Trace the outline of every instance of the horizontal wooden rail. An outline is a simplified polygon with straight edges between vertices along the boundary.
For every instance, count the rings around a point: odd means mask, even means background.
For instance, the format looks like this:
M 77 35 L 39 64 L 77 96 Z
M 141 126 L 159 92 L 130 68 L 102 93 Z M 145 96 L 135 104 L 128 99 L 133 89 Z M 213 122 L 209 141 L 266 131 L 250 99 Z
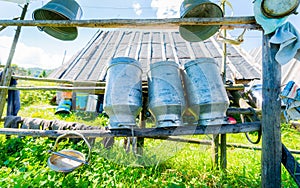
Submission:
M 247 16 L 243 17 L 233 17 L 211 18 L 179 18 L 157 19 L 101 19 L 79 20 L 0 20 L 0 26 L 32 26 L 47 27 L 45 26 L 54 27 L 78 27 L 101 28 L 143 28 L 141 29 L 150 28 L 148 29 L 155 28 L 159 29 L 166 28 L 175 28 L 181 25 L 219 25 L 231 27 L 237 27 L 253 29 L 260 29 L 260 26 L 256 22 L 254 16 Z
M 74 82 L 75 87 L 71 85 L 69 86 L 0 86 L 0 91 L 1 89 L 16 90 L 47 90 L 66 91 L 85 91 L 89 92 L 93 91 L 97 91 L 97 93 L 104 93 L 105 91 L 105 85 L 104 81 L 103 83 L 97 82 L 99 83 L 91 82 Z M 238 85 L 227 86 L 226 84 L 225 89 L 228 90 L 243 90 L 244 88 L 245 87 L 241 84 L 236 84 Z M 148 87 L 147 84 L 148 83 L 143 83 L 142 89 L 146 91 Z M 81 85 L 77 87 L 76 86 L 76 85 Z
M 91 138 L 96 137 L 139 137 L 152 138 L 164 136 L 194 135 L 207 134 L 218 134 L 235 133 L 239 133 L 250 132 L 260 130 L 261 125 L 260 122 L 248 122 L 250 123 L 234 124 L 213 125 L 207 126 L 199 126 L 189 125 L 172 128 L 165 129 L 161 128 L 136 128 L 132 130 L 131 129 L 109 130 L 78 130 L 76 131 L 87 137 Z M 68 130 L 44 130 L 26 129 L 0 128 L 0 134 L 11 135 L 28 136 L 51 137 L 56 137 L 63 134 L 68 132 Z
M 25 76 L 13 75 L 12 76 L 13 79 L 22 80 L 32 81 L 45 82 L 49 82 L 66 84 L 70 84 L 83 86 L 84 85 L 105 86 L 105 82 L 101 81 L 86 81 L 68 80 L 64 79 L 46 78 L 41 78 Z
M 171 141 L 187 143 L 195 144 L 208 145 L 212 145 L 212 140 L 204 140 L 189 138 L 179 137 L 175 137 L 169 136 L 171 137 L 157 137 L 157 139 L 159 139 Z M 237 143 L 227 143 L 226 145 L 227 147 L 243 149 L 256 150 L 261 151 L 262 149 L 262 148 L 258 146 L 248 145 Z M 300 154 L 300 150 L 287 149 L 293 154 Z
M 261 114 L 261 109 L 249 108 L 241 108 L 233 107 L 229 107 L 227 110 L 227 114 L 230 115 L 244 114 L 247 115 L 254 115 L 254 113 L 259 114 Z
M 105 89 L 105 87 L 70 87 L 52 86 L 40 86 L 18 87 L 14 87 L 0 86 L 0 89 L 17 90 L 49 90 L 66 91 L 88 91 L 88 92 L 96 90 L 104 91 Z

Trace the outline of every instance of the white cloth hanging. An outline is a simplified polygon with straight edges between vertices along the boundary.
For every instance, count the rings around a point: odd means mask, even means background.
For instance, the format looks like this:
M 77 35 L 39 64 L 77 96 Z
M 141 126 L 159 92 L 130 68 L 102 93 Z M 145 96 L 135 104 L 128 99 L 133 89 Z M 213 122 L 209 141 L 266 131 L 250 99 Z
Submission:
M 271 43 L 280 45 L 279 49 L 275 56 L 276 61 L 282 65 L 288 63 L 291 59 L 295 58 L 300 61 L 300 34 L 294 26 L 289 22 L 288 22 L 277 28 L 273 36 L 271 37 L 270 42 Z

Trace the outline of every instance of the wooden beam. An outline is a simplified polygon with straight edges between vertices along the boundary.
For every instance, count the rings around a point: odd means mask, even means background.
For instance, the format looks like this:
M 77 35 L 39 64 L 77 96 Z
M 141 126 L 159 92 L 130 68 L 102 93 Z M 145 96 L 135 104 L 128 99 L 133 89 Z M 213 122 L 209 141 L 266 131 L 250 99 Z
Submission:
M 298 186 L 299 188 L 300 186 L 300 165 L 294 157 L 292 156 L 290 151 L 282 144 L 282 163 L 285 167 L 294 180 Z
M 263 99 L 262 104 L 262 146 L 261 169 L 261 177 L 262 187 L 265 188 L 269 187 L 276 188 L 281 188 L 281 157 L 282 149 L 280 129 L 281 102 L 279 98 L 281 82 L 281 67 L 279 63 L 275 59 L 275 55 L 279 49 L 279 45 L 275 45 L 270 43 L 271 34 L 263 36 L 263 43 L 262 72 L 263 78 L 262 95 Z
M 105 82 L 101 81 L 86 81 L 68 80 L 63 79 L 45 78 L 41 78 L 26 76 L 12 75 L 13 80 L 14 79 L 23 80 L 31 81 L 44 82 L 67 84 L 74 84 L 82 86 L 88 85 L 86 86 L 105 86 Z
M 254 29 L 258 29 L 262 28 L 256 23 L 254 16 L 246 16 L 244 17 L 233 17 L 211 18 L 179 18 L 157 19 L 101 19 L 79 20 L 0 20 L 0 25 L 5 26 L 24 26 L 55 27 L 77 27 L 100 28 L 126 28 L 155 29 L 161 29 L 176 28 L 180 25 L 217 25 L 228 26 L 228 28 L 232 28 L 236 27 Z
M 170 128 L 166 129 L 160 128 L 136 128 L 132 131 L 131 129 L 109 130 L 75 130 L 87 137 L 138 137 L 152 138 L 164 136 L 194 135 L 205 134 L 216 134 L 237 133 L 250 132 L 259 130 L 261 125 L 260 122 L 250 122 L 252 123 L 234 124 L 217 125 L 203 126 L 196 126 L 192 125 L 182 126 L 175 128 Z M 51 137 L 56 137 L 65 133 L 69 130 L 44 130 L 26 129 L 0 128 L 0 134 L 11 135 L 28 136 Z
M 50 90 L 67 91 L 80 91 L 84 90 L 84 91 L 101 90 L 105 91 L 105 87 L 72 87 L 54 86 L 38 86 L 20 87 L 14 87 L 0 86 L 0 89 L 17 90 Z
M 256 114 L 261 114 L 261 109 L 249 108 L 241 108 L 233 107 L 229 107 L 227 110 L 227 114 L 230 115 L 236 115 L 241 114 L 250 115 L 254 115 L 254 111 L 255 113 Z
M 11 81 L 12 72 L 11 68 L 11 64 L 13 59 L 16 48 L 21 31 L 21 26 L 18 26 L 16 30 L 12 45 L 10 51 L 4 70 L 2 74 L 1 83 L 2 86 L 9 86 Z M 2 90 L 0 90 L 0 119 L 1 119 L 3 114 L 4 108 L 6 101 L 6 99 L 8 92 L 7 88 Z M 23 21 L 25 17 L 27 10 L 29 4 L 28 3 L 24 5 L 20 18 L 21 21 Z M 15 21 L 17 20 L 12 20 Z

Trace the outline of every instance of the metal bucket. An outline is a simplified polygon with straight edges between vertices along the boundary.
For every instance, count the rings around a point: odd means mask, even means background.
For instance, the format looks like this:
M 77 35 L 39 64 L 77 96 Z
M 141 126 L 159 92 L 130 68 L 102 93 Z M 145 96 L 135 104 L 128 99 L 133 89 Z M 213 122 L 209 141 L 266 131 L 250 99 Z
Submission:
M 297 14 L 296 11 L 299 5 L 300 1 L 298 0 L 262 0 L 261 6 L 261 10 L 263 14 L 267 17 L 272 18 L 281 18 L 286 16 L 292 14 L 292 13 Z
M 52 0 L 45 5 L 41 8 L 34 11 L 32 16 L 34 20 L 73 20 L 80 19 L 82 15 L 82 10 L 78 3 L 76 1 L 72 0 Z M 62 40 L 73 40 L 77 38 L 78 32 L 76 27 L 38 27 L 39 29 L 56 38 Z
M 129 128 L 136 125 L 136 118 L 142 108 L 142 71 L 140 63 L 134 59 L 126 57 L 119 57 L 111 60 L 107 69 L 106 84 L 104 99 L 104 110 L 109 117 L 110 123 L 110 129 Z
M 213 125 L 226 123 L 226 112 L 229 106 L 229 100 L 219 72 L 218 66 L 214 59 L 210 58 L 200 58 L 195 60 L 188 62 L 184 65 L 184 84 L 186 92 L 187 98 L 188 108 L 200 125 Z
M 88 93 L 84 93 L 78 92 L 76 94 L 76 110 L 83 111 L 85 111 L 86 110 L 88 98 L 89 94 Z
M 62 113 L 66 114 L 70 114 L 71 112 L 72 103 L 70 99 L 61 99 L 60 103 L 59 104 L 56 109 L 55 114 L 62 114 Z
M 180 8 L 180 17 L 183 18 L 214 18 L 223 17 L 223 13 L 221 8 L 217 5 L 213 3 L 208 0 L 184 0 Z M 183 25 L 179 27 L 179 31 L 182 38 L 190 42 L 196 42 L 203 41 L 209 38 L 215 34 L 219 29 L 221 25 L 195 26 Z
M 90 156 L 91 151 L 91 147 L 89 143 L 83 135 L 77 132 L 72 131 L 64 134 L 58 137 L 57 138 L 54 146 L 51 151 L 50 149 L 49 152 L 53 154 L 48 158 L 47 164 L 49 167 L 51 169 L 58 172 L 63 172 L 65 173 L 70 172 L 83 165 L 84 164 L 88 164 L 88 163 Z M 76 135 L 81 137 L 85 142 L 88 147 L 88 154 L 86 158 L 85 155 L 78 151 L 74 150 L 62 150 L 58 152 L 54 151 L 56 150 L 58 146 L 59 140 L 70 135 Z
M 92 94 L 88 95 L 87 103 L 86 107 L 86 111 L 91 112 L 96 112 L 98 96 L 96 95 L 90 95 Z
M 150 70 L 148 73 L 148 88 L 149 106 L 149 110 L 155 118 L 157 127 L 167 127 L 182 126 L 182 115 L 185 109 L 185 100 L 180 71 L 178 64 L 172 61 L 163 61 L 150 64 Z

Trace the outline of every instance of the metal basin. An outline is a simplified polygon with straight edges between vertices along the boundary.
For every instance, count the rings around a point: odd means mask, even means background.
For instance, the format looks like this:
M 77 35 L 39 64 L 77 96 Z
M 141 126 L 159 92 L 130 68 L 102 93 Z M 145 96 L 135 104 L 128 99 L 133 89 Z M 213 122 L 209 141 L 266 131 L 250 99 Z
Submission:
M 180 8 L 180 17 L 183 18 L 214 18 L 223 17 L 223 13 L 220 7 L 217 5 L 207 0 L 184 0 Z M 220 26 L 218 25 L 214 25 L 202 26 L 204 25 L 197 26 L 193 26 L 183 25 L 179 27 L 179 31 L 182 38 L 190 42 L 196 42 L 203 41 L 211 37 L 212 36 L 219 30 Z
M 83 135 L 77 132 L 71 131 L 69 132 L 64 134 L 58 137 L 57 138 L 55 144 L 52 149 L 52 150 L 48 151 L 53 154 L 48 158 L 47 164 L 49 168 L 57 172 L 63 172 L 65 173 L 70 172 L 83 165 L 84 164 L 88 164 L 90 156 L 91 151 L 91 147 L 89 143 Z M 87 157 L 82 153 L 78 151 L 74 150 L 62 150 L 58 152 L 54 151 L 57 149 L 59 141 L 60 140 L 65 137 L 69 136 L 70 135 L 76 135 L 82 138 L 85 142 L 89 150 L 88 153 Z
M 34 11 L 32 16 L 34 20 L 76 20 L 81 18 L 82 14 L 82 10 L 78 3 L 76 1 L 72 0 L 52 0 L 42 7 Z M 56 38 L 64 41 L 73 40 L 77 38 L 78 32 L 76 27 L 38 27 L 39 29 Z

